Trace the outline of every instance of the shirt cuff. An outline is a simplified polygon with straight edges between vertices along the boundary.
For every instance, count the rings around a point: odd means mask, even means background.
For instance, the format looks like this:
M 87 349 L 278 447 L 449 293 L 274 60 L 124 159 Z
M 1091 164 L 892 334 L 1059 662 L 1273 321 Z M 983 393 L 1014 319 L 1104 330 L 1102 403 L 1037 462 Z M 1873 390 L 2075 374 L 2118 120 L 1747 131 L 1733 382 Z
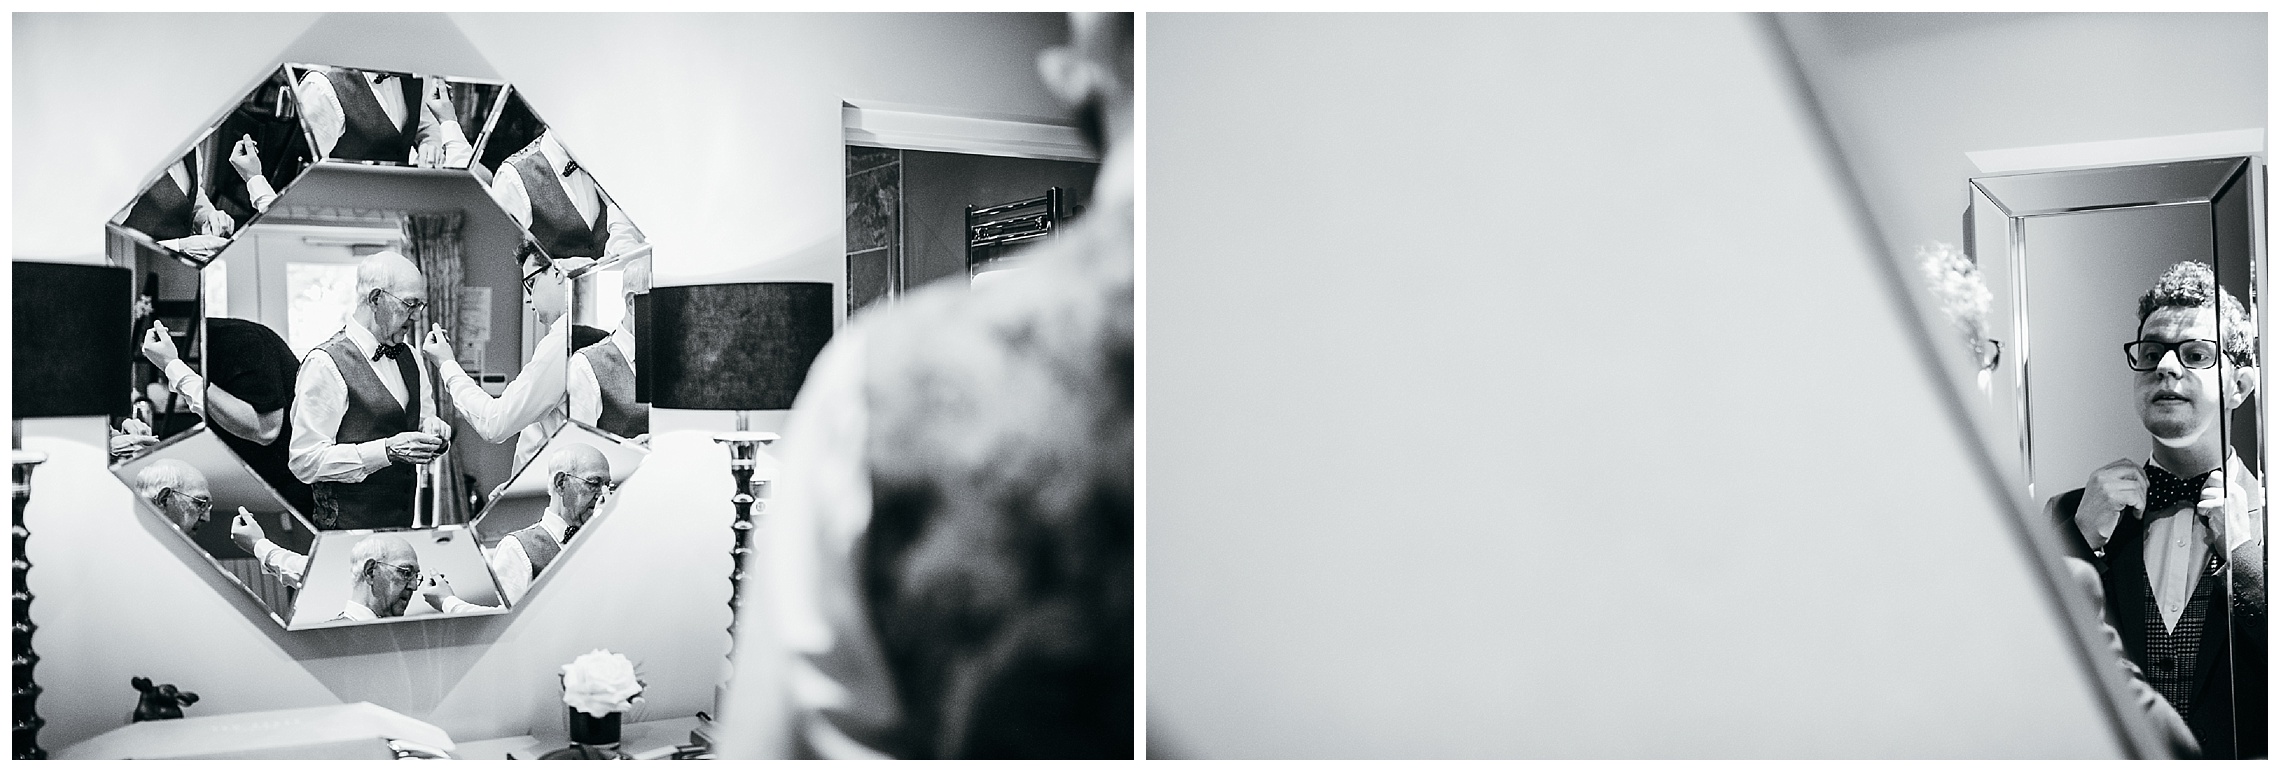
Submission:
M 171 387 L 180 392 L 184 378 L 197 378 L 197 373 L 186 365 L 180 358 L 169 361 L 165 369 L 165 374 Z
M 269 203 L 276 198 L 277 193 L 269 181 L 263 175 L 255 175 L 245 181 L 249 198 L 257 211 L 265 211 Z
M 442 613 L 449 614 L 486 610 L 496 608 L 471 603 L 463 600 L 454 595 L 445 597 L 442 602 L 439 609 Z
M 386 452 L 386 437 L 361 443 L 356 446 L 361 465 L 367 473 L 385 468 L 394 462 Z

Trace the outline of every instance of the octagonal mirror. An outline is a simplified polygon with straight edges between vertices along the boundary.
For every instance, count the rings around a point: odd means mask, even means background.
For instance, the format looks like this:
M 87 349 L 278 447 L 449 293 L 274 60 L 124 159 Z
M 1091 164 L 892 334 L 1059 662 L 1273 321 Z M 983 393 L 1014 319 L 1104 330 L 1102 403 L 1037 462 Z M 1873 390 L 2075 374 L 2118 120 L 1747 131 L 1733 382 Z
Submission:
M 645 456 L 647 410 L 631 391 L 630 290 L 647 288 L 647 239 L 525 99 L 507 83 L 315 64 L 284 64 L 264 77 L 181 152 L 166 157 L 107 226 L 113 261 L 135 268 L 137 344 L 133 413 L 112 427 L 113 472 L 134 489 L 140 510 L 257 600 L 277 624 L 300 629 L 506 612 L 611 504 L 611 494 Z

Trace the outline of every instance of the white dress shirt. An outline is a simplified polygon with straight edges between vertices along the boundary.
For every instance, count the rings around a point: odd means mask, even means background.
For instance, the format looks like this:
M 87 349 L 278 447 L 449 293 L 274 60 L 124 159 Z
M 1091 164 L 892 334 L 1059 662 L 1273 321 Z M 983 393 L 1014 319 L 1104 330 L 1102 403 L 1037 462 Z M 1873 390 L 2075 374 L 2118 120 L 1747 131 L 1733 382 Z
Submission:
M 581 352 L 571 357 L 568 380 L 570 418 L 591 425 L 597 425 L 602 411 L 602 397 L 599 383 L 590 359 Z M 608 337 L 615 344 L 630 366 L 636 363 L 635 335 L 621 326 Z
M 410 157 L 402 160 L 423 165 L 464 168 L 472 156 L 472 150 L 458 121 L 437 122 L 425 112 L 423 105 L 405 103 L 401 87 L 392 83 L 374 84 L 375 79 L 386 73 L 359 71 L 361 78 L 389 118 L 393 126 L 402 127 L 407 110 L 422 110 Z M 345 113 L 331 81 L 321 71 L 309 71 L 294 88 L 302 106 L 302 119 L 314 136 L 320 156 L 329 157 L 340 138 L 345 134 Z
M 373 621 L 379 618 L 373 611 L 353 600 L 347 601 L 342 612 L 331 621 Z
M 164 372 L 170 387 L 181 398 L 189 411 L 201 416 L 205 415 L 203 398 L 206 386 L 204 378 L 177 358 L 169 361 Z
M 519 538 L 511 536 L 504 537 L 488 554 L 488 563 L 499 584 L 500 594 L 509 604 L 519 602 L 534 581 L 530 559 Z M 537 525 L 566 550 L 565 534 L 569 525 L 550 505 Z
M 308 561 L 304 555 L 281 546 L 266 538 L 256 541 L 253 552 L 263 572 L 280 579 L 286 586 L 297 589 L 303 586 L 305 569 Z
M 2153 595 L 2167 632 L 2174 632 L 2201 578 L 2202 568 L 2209 559 L 2208 529 L 2195 515 L 2199 498 L 2197 490 L 2193 499 L 2158 513 L 2148 513 L 2143 545 L 2143 561 Z M 2254 537 L 2254 528 L 2251 504 L 2235 499 L 2228 507 L 2227 554 Z M 2241 475 L 2236 480 L 2253 480 L 2235 458 L 2227 456 L 2226 475 Z M 2193 475 L 2178 475 L 2189 480 Z
M 264 213 L 279 195 L 264 175 L 256 174 L 245 180 L 245 182 L 251 203 L 257 213 Z
M 338 444 L 335 439 L 348 403 L 347 385 L 330 354 L 321 348 L 312 350 L 303 361 L 295 384 L 288 468 L 302 482 L 357 482 L 391 464 L 385 449 L 386 437 L 350 444 Z M 408 395 L 395 359 L 370 359 L 378 344 L 374 335 L 353 321 L 343 326 L 346 334 L 361 358 L 401 406 Z M 435 419 L 435 396 L 424 386 L 414 431 Z M 434 382 L 416 348 L 408 352 L 422 380 Z
M 613 203 L 606 200 L 592 176 L 582 168 L 561 180 L 564 192 L 574 205 L 583 223 L 591 223 L 599 211 L 607 207 L 605 258 L 629 252 L 647 243 L 642 235 Z M 528 229 L 533 218 L 530 196 L 518 172 L 504 168 L 492 181 L 490 192 L 495 202 L 519 224 Z M 563 147 L 548 134 L 541 137 L 539 150 L 558 175 L 572 160 Z
M 520 435 L 512 468 L 520 469 L 565 421 L 565 377 L 569 321 L 567 315 L 557 319 L 538 342 L 536 352 L 497 398 L 490 395 L 452 360 L 442 359 L 440 369 L 443 381 L 453 399 L 456 413 L 487 441 L 498 444 L 510 436 Z
M 519 539 L 511 535 L 502 538 L 497 546 L 487 551 L 487 562 L 491 573 L 497 582 L 500 596 L 508 604 L 519 603 L 535 579 L 531 574 L 531 562 Z M 551 506 L 544 512 L 538 526 L 566 549 L 565 534 L 569 525 Z M 444 597 L 439 609 L 446 614 L 498 610 L 498 606 L 488 606 L 467 602 L 454 595 Z

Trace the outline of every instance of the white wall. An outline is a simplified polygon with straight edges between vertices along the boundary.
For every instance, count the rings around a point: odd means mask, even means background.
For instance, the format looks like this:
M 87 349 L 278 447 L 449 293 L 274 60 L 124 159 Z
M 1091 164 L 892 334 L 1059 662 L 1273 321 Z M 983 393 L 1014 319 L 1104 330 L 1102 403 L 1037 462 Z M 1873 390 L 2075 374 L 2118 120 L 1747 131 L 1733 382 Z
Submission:
M 161 160 L 279 61 L 313 61 L 503 78 L 529 90 L 533 103 L 655 242 L 659 285 L 786 279 L 843 281 L 841 100 L 867 98 L 970 112 L 1056 116 L 1034 73 L 1035 53 L 1066 36 L 1058 15 L 177 15 L 15 15 L 13 257 L 101 262 L 102 224 Z M 100 424 L 91 418 L 31 421 L 25 446 L 58 454 L 41 472 L 29 517 L 42 685 L 43 747 L 59 748 L 123 724 L 134 703 L 128 677 L 145 674 L 201 693 L 198 715 L 368 699 L 438 724 L 459 739 L 518 734 L 561 717 L 555 668 L 593 647 L 629 653 L 650 683 L 649 702 L 633 718 L 684 716 L 709 707 L 727 648 L 729 508 L 725 457 L 708 436 L 730 423 L 723 414 L 656 410 L 654 454 L 606 524 L 528 605 L 505 617 L 296 633 L 277 632 L 167 550 L 170 542 L 131 513 L 127 491 L 102 470 Z M 761 415 L 759 429 L 779 427 L 781 413 Z
M 1148 41 L 1147 670 L 1151 749 L 1182 755 L 1251 757 L 2097 757 L 2120 753 L 2058 616 L 1928 374 L 1886 279 L 1760 28 L 1738 15 L 1277 16 L 1151 14 Z
M 1939 240 L 1961 244 L 1967 179 L 1978 174 L 1965 152 L 2264 128 L 2268 117 L 2266 14 L 2181 13 L 2105 14 L 1798 14 L 1783 18 L 1816 90 L 1836 125 L 1845 157 L 1861 177 L 1878 223 L 1893 247 L 1909 255 L 1917 245 Z

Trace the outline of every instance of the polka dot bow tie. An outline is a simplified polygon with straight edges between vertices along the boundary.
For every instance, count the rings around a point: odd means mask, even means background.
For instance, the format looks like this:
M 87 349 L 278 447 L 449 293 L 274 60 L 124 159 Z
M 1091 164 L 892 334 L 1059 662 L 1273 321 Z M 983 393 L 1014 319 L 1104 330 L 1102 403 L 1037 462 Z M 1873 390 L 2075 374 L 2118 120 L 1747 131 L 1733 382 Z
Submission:
M 2197 503 L 2201 498 L 2201 492 L 2211 473 L 2206 473 L 2190 478 L 2180 478 L 2160 467 L 2149 463 L 2145 467 L 2148 482 L 2146 514 L 2160 513 L 2179 503 Z

